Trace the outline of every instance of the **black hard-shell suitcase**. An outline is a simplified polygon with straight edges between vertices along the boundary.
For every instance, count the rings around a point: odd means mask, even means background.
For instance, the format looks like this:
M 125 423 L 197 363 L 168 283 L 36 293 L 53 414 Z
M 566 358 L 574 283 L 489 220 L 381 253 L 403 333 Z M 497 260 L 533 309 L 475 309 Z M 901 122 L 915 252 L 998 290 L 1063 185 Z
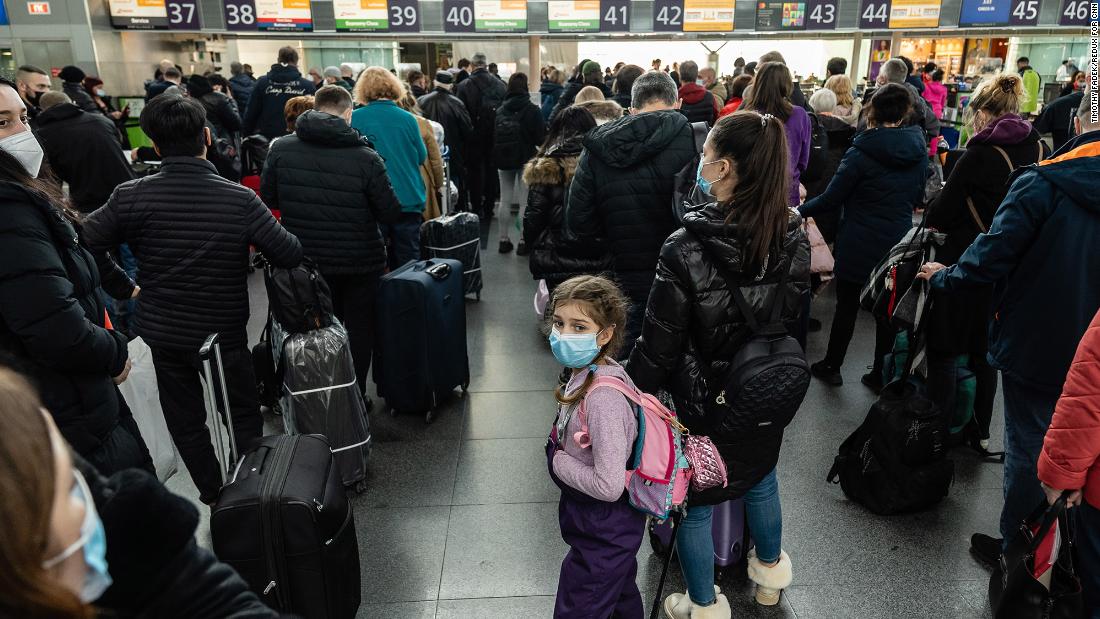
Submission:
M 421 251 L 423 259 L 453 259 L 461 262 L 463 275 L 463 290 L 465 295 L 475 295 L 479 301 L 482 288 L 482 277 L 480 255 L 481 224 L 478 215 L 468 212 L 457 212 L 424 222 L 421 227 Z
M 374 378 L 380 395 L 395 414 L 402 411 L 427 412 L 426 421 L 431 422 L 437 401 L 445 397 L 457 387 L 467 388 L 469 383 L 469 365 L 467 352 L 465 304 L 461 276 L 462 264 L 455 260 L 428 260 L 410 263 L 382 277 L 377 302 L 377 324 L 374 357 Z
M 232 429 L 217 412 L 214 391 L 208 388 L 206 397 L 215 431 L 216 450 L 222 462 L 227 464 L 226 481 L 211 514 L 211 534 L 215 555 L 236 570 L 264 602 L 276 610 L 311 619 L 350 619 L 355 616 L 361 601 L 360 567 L 353 515 L 327 441 L 319 435 L 269 436 L 239 459 Z M 216 334 L 207 339 L 200 353 L 208 386 L 214 384 L 214 368 L 225 393 L 220 349 Z M 229 454 L 224 449 L 226 432 L 229 437 Z M 228 403 L 223 395 L 222 403 L 228 411 Z

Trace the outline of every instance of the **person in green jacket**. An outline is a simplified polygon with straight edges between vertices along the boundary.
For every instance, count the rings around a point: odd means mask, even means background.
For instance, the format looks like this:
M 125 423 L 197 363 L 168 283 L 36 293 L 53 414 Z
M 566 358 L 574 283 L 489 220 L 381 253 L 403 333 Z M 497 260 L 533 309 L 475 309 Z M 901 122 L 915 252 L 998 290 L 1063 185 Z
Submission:
M 1017 63 L 1018 71 L 1023 81 L 1024 93 L 1025 97 L 1020 102 L 1020 115 L 1026 118 L 1034 115 L 1038 109 L 1040 93 L 1041 79 L 1040 75 L 1030 66 L 1029 58 L 1025 56 L 1018 59 Z
M 420 257 L 419 231 L 426 200 L 426 189 L 420 173 L 420 165 L 427 159 L 427 149 L 414 116 L 397 105 L 396 101 L 405 96 L 405 86 L 391 73 L 383 67 L 368 67 L 360 76 L 355 89 L 355 100 L 364 106 L 352 112 L 351 126 L 368 139 L 371 145 L 383 158 L 391 184 L 401 206 L 401 216 L 395 223 L 382 225 L 383 235 L 389 238 L 388 264 L 392 270 Z

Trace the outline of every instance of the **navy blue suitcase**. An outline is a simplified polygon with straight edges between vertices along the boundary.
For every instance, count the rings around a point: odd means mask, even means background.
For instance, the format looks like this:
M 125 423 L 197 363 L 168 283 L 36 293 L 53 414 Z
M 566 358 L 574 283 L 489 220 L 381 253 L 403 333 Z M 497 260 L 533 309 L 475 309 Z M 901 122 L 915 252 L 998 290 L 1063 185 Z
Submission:
M 442 259 L 411 262 L 383 277 L 379 288 L 373 370 L 378 392 L 393 412 L 426 412 L 426 422 L 432 422 L 434 407 L 457 387 L 467 388 L 469 383 L 469 365 L 467 352 L 463 265 L 457 260 Z

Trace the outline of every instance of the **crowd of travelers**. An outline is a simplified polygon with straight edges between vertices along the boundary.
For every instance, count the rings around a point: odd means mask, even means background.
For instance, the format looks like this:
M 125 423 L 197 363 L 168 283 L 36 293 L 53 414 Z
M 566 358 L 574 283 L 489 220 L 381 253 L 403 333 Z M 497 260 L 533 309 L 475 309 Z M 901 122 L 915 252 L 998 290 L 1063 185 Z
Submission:
M 773 607 L 794 581 L 796 559 L 785 551 L 778 468 L 785 427 L 713 418 L 712 390 L 769 319 L 805 347 L 814 301 L 833 278 L 835 304 L 826 352 L 807 372 L 837 388 L 869 280 L 914 228 L 915 217 L 942 240 L 914 277 L 926 290 L 924 387 L 946 429 L 959 398 L 960 371 L 974 375 L 973 419 L 962 430 L 964 442 L 988 454 L 998 381 L 1004 398 L 1004 501 L 997 536 L 974 534 L 972 554 L 992 566 L 1037 504 L 1062 500 L 1075 507 L 1077 567 L 1088 617 L 1100 617 L 1100 258 L 1090 247 L 1100 236 L 1100 209 L 1092 174 L 1100 173 L 1100 126 L 1095 119 L 1096 96 L 1072 73 L 1069 91 L 1035 115 L 1034 71 L 1022 57 L 1018 73 L 995 74 L 976 87 L 967 104 L 968 146 L 945 170 L 939 120 L 946 104 L 943 70 L 895 58 L 883 64 L 873 84 L 857 93 L 843 58 L 829 60 L 822 87 L 803 93 L 779 51 L 736 65 L 728 79 L 693 61 L 607 67 L 586 58 L 568 70 L 544 66 L 537 88 L 523 72 L 502 78 L 481 52 L 431 76 L 341 65 L 300 71 L 298 51 L 284 46 L 266 75 L 234 61 L 229 74 L 186 75 L 168 59 L 158 64 L 138 122 L 154 146 L 132 148 L 125 130 L 130 108 L 119 108 L 101 80 L 72 65 L 61 70 L 59 92 L 42 69 L 25 65 L 0 83 L 0 363 L 1 464 L 0 615 L 37 617 L 146 616 L 275 616 L 230 568 L 194 542 L 198 511 L 158 483 L 149 450 L 119 389 L 130 373 L 129 340 L 139 335 L 150 348 L 166 425 L 204 505 L 215 504 L 223 480 L 208 429 L 198 350 L 209 333 L 220 332 L 231 424 L 243 452 L 264 433 L 256 377 L 247 339 L 250 246 L 275 268 L 311 260 L 331 290 L 334 313 L 347 328 L 357 381 L 365 386 L 374 356 L 376 301 L 383 274 L 421 257 L 420 225 L 452 208 L 497 220 L 500 254 L 516 251 L 551 294 L 546 314 L 550 348 L 565 370 L 556 398 L 561 407 L 547 446 L 549 473 L 561 490 L 560 527 L 567 545 L 555 606 L 555 617 L 643 616 L 636 558 L 647 524 L 623 491 L 623 469 L 642 430 L 634 407 L 614 389 L 660 395 L 691 434 L 710 437 L 727 474 L 721 487 L 692 492 L 674 533 L 686 590 L 659 601 L 668 619 L 728 619 L 731 602 L 714 583 L 714 506 L 741 498 L 754 545 L 746 560 L 757 603 Z M 886 361 L 899 342 L 898 326 L 876 314 L 874 354 L 860 383 L 878 394 L 890 383 Z M 264 144 L 263 166 L 252 170 L 242 155 L 249 141 Z M 818 270 L 813 253 L 832 246 L 834 267 Z

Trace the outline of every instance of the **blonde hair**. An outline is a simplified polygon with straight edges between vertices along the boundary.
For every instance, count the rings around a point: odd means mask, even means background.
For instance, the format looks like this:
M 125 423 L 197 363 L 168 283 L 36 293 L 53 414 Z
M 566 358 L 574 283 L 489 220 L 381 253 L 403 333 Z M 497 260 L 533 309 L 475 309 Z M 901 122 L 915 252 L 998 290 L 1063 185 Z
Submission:
M 998 74 L 989 78 L 981 83 L 971 97 L 968 106 L 969 110 L 975 115 L 979 111 L 984 111 L 993 118 L 998 118 L 1006 114 L 1018 113 L 1020 101 L 1023 96 L 1023 87 L 1021 78 L 1014 74 Z
M 586 86 L 577 93 L 574 103 L 584 103 L 590 101 L 604 101 L 606 99 L 602 91 L 598 88 L 594 86 Z
M 584 314 L 595 322 L 600 331 L 615 325 L 611 339 L 600 351 L 593 363 L 606 358 L 613 357 L 621 348 L 625 339 L 624 335 L 629 307 L 629 302 L 620 288 L 612 281 L 602 276 L 582 275 L 567 280 L 555 288 L 550 305 L 551 311 L 547 312 L 551 321 L 555 308 L 567 303 L 574 303 L 582 306 Z M 583 398 L 595 379 L 595 373 L 590 371 L 583 384 L 573 393 L 567 396 L 565 392 L 565 385 L 560 385 L 555 394 L 559 403 L 569 405 L 577 402 Z
M 549 76 L 550 80 L 555 83 L 560 85 L 564 83 L 565 79 L 565 74 L 559 69 L 555 68 L 550 71 Z
M 839 74 L 831 76 L 827 79 L 824 85 L 826 89 L 831 90 L 836 96 L 836 105 L 841 107 L 850 108 L 854 102 L 852 81 L 847 75 Z
M 423 115 L 419 107 L 416 99 L 407 88 L 406 88 L 402 97 L 398 98 L 396 101 L 397 105 L 404 110 L 418 116 L 422 116 Z
M 385 99 L 397 102 L 404 96 L 405 88 L 401 81 L 387 69 L 381 67 L 373 66 L 364 70 L 359 77 L 355 87 L 355 100 L 364 105 L 377 100 Z
M 284 104 L 284 116 L 286 123 L 288 132 L 293 133 L 296 128 L 296 121 L 299 116 L 306 111 L 313 109 L 315 100 L 314 96 L 310 95 L 304 95 L 291 98 Z

